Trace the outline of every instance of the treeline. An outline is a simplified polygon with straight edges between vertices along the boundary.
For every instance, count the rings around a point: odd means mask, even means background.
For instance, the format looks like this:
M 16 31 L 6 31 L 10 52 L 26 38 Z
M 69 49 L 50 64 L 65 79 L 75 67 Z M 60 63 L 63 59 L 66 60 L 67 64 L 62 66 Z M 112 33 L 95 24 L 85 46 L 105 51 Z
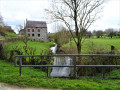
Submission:
M 102 30 L 93 30 L 92 32 L 90 31 L 85 32 L 84 36 L 85 34 L 85 36 L 91 38 L 89 37 L 96 36 L 98 37 L 96 38 L 104 37 L 102 38 L 108 37 L 113 38 L 113 36 L 115 36 L 119 38 L 120 38 L 120 29 L 119 31 L 115 29 L 111 28 L 106 29 L 104 31 Z
M 59 29 L 58 32 L 49 34 L 49 37 L 50 41 L 55 41 L 58 45 L 62 46 L 64 44 L 69 43 L 67 42 L 71 41 L 72 37 L 76 37 L 76 33 L 73 31 L 72 30 L 73 36 L 71 34 L 66 28 L 63 27 Z M 84 37 L 89 38 L 96 36 L 94 37 L 98 38 L 107 38 L 105 37 L 113 38 L 115 35 L 116 38 L 120 38 L 120 29 L 118 30 L 112 28 L 108 28 L 108 29 L 103 30 L 105 31 L 101 30 L 97 30 L 89 31 L 84 32 Z

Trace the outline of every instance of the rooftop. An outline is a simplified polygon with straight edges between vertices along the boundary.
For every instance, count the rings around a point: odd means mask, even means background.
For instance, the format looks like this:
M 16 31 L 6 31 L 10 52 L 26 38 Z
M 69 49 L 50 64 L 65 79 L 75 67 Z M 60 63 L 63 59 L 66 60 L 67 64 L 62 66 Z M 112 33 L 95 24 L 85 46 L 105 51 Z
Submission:
M 11 26 L 3 26 L 6 28 L 11 29 Z
M 35 21 L 27 20 L 26 23 L 26 27 L 41 27 L 44 28 L 42 27 L 47 28 L 47 25 L 45 21 Z

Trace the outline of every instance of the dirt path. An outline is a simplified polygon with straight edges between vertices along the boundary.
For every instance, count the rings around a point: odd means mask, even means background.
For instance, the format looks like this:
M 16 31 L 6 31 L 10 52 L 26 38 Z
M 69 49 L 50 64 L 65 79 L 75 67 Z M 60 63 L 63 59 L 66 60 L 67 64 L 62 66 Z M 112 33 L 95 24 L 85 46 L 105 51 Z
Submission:
M 4 83 L 0 83 L 0 90 L 62 90 L 60 89 L 51 89 L 39 88 L 27 87 L 20 86 L 12 85 Z

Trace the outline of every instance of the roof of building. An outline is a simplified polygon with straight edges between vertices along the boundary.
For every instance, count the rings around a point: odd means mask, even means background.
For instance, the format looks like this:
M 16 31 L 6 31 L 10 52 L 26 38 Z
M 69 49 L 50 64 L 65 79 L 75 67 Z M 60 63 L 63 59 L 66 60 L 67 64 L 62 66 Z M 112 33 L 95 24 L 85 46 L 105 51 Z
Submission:
M 47 25 L 45 21 L 35 21 L 27 20 L 26 23 L 26 27 L 42 27 L 43 29 L 43 27 L 47 28 Z
M 11 29 L 11 26 L 3 26 L 6 28 Z

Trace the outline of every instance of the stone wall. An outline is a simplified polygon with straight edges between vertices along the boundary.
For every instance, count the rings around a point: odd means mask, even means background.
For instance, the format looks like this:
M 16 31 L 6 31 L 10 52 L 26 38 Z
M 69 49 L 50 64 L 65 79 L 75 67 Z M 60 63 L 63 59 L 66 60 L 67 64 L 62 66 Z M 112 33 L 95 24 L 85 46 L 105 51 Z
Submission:
M 47 28 L 31 28 L 26 28 L 26 35 L 28 35 L 29 36 L 31 40 L 39 41 L 46 42 L 48 41 Z M 29 33 L 28 30 L 28 29 L 31 31 Z M 33 29 L 34 31 L 33 33 L 32 31 Z M 40 30 L 40 32 L 37 31 Z

